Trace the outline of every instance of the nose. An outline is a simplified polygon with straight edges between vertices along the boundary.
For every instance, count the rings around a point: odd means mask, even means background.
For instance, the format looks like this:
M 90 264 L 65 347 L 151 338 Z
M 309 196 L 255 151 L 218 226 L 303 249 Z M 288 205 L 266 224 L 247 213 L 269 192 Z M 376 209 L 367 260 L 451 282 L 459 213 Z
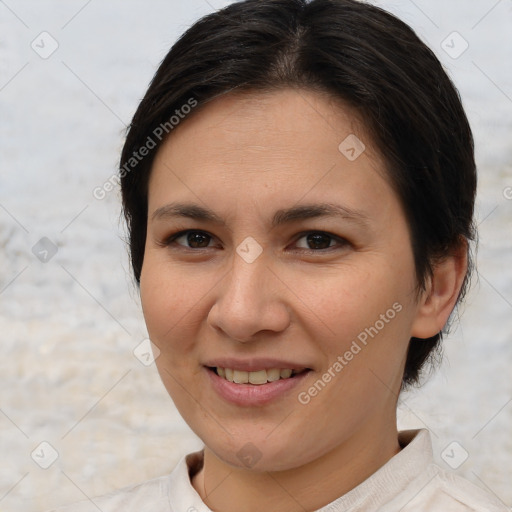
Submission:
M 284 332 L 290 323 L 290 315 L 289 308 L 286 302 L 286 295 L 290 293 L 286 286 L 269 266 L 265 257 L 261 256 L 254 262 L 248 263 L 235 254 L 232 269 L 219 284 L 216 299 L 209 312 L 208 321 L 212 327 L 228 338 L 243 343 L 256 340 L 263 331 L 270 331 L 274 333 Z

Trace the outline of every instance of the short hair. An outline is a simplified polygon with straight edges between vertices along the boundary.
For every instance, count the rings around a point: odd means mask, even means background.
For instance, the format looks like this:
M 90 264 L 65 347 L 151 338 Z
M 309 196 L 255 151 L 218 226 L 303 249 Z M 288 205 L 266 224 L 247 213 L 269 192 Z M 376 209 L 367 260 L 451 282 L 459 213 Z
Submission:
M 169 126 L 170 117 L 192 98 L 197 104 L 194 114 L 215 97 L 234 91 L 264 92 L 286 88 L 301 88 L 325 93 L 351 107 L 358 115 L 385 163 L 387 176 L 404 209 L 411 236 L 418 290 L 423 290 L 437 260 L 464 246 L 468 256 L 468 268 L 458 299 L 462 299 L 466 291 L 472 267 L 470 241 L 476 237 L 473 216 L 477 182 L 472 133 L 457 90 L 437 58 L 408 25 L 383 9 L 355 0 L 244 0 L 203 17 L 189 28 L 172 47 L 160 65 L 130 124 L 121 156 L 120 171 L 123 211 L 127 224 L 132 266 L 136 282 L 140 284 L 147 227 L 148 183 L 154 157 L 166 137 L 154 138 L 154 130 L 160 126 Z M 422 369 L 428 362 L 433 363 L 439 353 L 443 332 L 429 339 L 410 339 L 401 388 L 419 383 Z M 133 162 L 133 157 L 150 139 L 155 147 L 145 158 Z

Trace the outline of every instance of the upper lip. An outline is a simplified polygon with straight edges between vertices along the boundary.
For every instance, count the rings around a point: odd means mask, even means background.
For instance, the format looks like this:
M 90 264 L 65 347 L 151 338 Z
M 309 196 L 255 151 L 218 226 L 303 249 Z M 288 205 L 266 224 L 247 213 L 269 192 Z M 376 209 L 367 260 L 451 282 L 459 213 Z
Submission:
M 233 358 L 219 358 L 206 361 L 203 366 L 212 367 L 216 367 L 227 368 L 235 370 L 252 372 L 254 371 L 272 369 L 289 369 L 296 370 L 309 369 L 308 366 L 298 362 L 294 362 L 287 360 L 264 358 L 253 358 L 245 360 Z

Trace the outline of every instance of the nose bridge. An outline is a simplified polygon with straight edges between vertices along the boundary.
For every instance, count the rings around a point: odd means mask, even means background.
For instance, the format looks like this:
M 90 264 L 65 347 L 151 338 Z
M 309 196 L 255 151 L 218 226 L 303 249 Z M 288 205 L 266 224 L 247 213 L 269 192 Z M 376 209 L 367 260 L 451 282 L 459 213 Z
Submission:
M 266 293 L 265 284 L 268 279 L 269 270 L 268 266 L 269 264 L 267 254 L 262 254 L 256 257 L 254 250 L 250 247 L 250 243 L 244 242 L 244 246 L 240 245 L 237 249 L 237 254 L 234 258 L 231 274 L 231 279 L 237 293 L 248 298 L 253 300 L 257 299 Z M 248 259 L 244 256 L 240 256 L 241 250 L 246 250 Z
M 256 294 L 261 294 L 265 292 L 263 285 L 268 277 L 269 254 L 269 250 L 264 250 L 263 245 L 250 235 L 245 235 L 235 247 L 230 275 L 228 277 L 229 284 L 226 293 L 230 295 L 226 299 L 235 301 L 246 300 L 257 302 L 259 298 Z M 257 284 L 260 284 L 259 291 Z M 261 242 L 261 237 L 257 235 L 260 240 Z
M 225 306 L 234 312 L 243 313 L 245 317 L 249 317 L 251 312 L 259 312 L 261 315 L 261 310 L 266 303 L 271 299 L 268 295 L 267 283 L 269 274 L 268 263 L 265 257 L 261 255 L 250 263 L 236 253 L 233 262 L 231 272 L 228 278 L 228 283 L 222 297 Z

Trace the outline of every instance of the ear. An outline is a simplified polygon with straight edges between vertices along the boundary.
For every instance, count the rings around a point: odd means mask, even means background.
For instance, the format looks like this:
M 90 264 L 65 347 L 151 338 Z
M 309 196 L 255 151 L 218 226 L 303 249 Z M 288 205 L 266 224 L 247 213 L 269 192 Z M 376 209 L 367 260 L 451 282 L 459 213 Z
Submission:
M 411 336 L 424 339 L 432 337 L 441 332 L 456 304 L 468 267 L 467 250 L 468 246 L 465 240 L 450 254 L 435 264 L 433 274 L 419 300 L 417 313 L 412 326 Z

